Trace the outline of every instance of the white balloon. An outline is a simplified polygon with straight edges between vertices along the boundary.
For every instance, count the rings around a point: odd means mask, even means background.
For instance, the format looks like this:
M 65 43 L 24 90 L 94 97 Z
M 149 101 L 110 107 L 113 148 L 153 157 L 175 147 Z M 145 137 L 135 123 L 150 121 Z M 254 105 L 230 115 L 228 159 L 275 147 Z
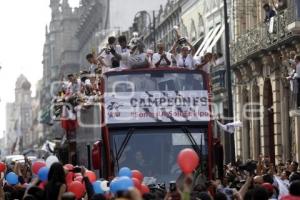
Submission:
M 104 192 L 106 192 L 110 191 L 110 188 L 108 186 L 108 181 L 102 181 L 101 183 L 101 187 Z
M 55 156 L 49 156 L 46 160 L 46 165 L 49 169 L 51 167 L 53 163 L 59 162 L 58 158 Z

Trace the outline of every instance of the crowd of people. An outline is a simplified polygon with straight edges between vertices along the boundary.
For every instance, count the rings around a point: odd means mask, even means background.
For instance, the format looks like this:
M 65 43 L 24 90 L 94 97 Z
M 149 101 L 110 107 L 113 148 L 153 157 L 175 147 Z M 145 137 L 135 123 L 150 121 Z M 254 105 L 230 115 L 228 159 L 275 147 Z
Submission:
M 112 36 L 108 38 L 107 44 L 104 48 L 100 49 L 98 53 L 93 52 L 86 55 L 86 59 L 90 66 L 76 74 L 69 74 L 66 80 L 62 79 L 63 83 L 57 92 L 53 100 L 55 117 L 62 119 L 62 125 L 67 131 L 72 132 L 76 126 L 76 111 L 87 108 L 93 104 L 100 101 L 101 94 L 100 90 L 101 84 L 101 77 L 103 73 L 110 71 L 115 71 L 127 69 L 149 68 L 174 67 L 198 70 L 202 70 L 209 74 L 211 70 L 211 67 L 219 65 L 224 62 L 223 55 L 220 53 L 217 54 L 207 53 L 202 57 L 195 56 L 195 48 L 184 38 L 178 36 L 170 52 L 166 51 L 164 42 L 159 42 L 157 45 L 157 53 L 150 49 L 146 49 L 142 38 L 134 34 L 133 38 L 128 42 L 126 37 L 122 35 L 117 38 Z
M 74 166 L 70 164 L 62 165 L 55 156 L 50 156 L 45 160 L 39 160 L 32 163 L 25 159 L 26 162 L 0 163 L 0 170 L 1 174 L 0 183 L 0 200 L 13 200 L 17 199 L 30 200 L 108 200 L 158 200 L 162 199 L 169 200 L 228 200 L 232 199 L 241 200 L 269 200 L 273 199 L 290 200 L 300 200 L 300 174 L 298 170 L 298 163 L 294 161 L 292 162 L 281 163 L 275 166 L 271 163 L 269 159 L 261 156 L 258 162 L 250 161 L 245 164 L 239 163 L 224 165 L 224 170 L 223 177 L 201 183 L 195 175 L 199 159 L 193 161 L 185 156 L 180 165 L 179 156 L 177 162 L 183 173 L 177 180 L 170 182 L 168 186 L 164 183 L 155 185 L 145 185 L 142 172 L 124 167 L 120 169 L 116 177 L 106 181 L 100 178 L 97 180 L 96 173 L 86 169 L 85 167 Z M 189 163 L 193 163 L 192 169 Z

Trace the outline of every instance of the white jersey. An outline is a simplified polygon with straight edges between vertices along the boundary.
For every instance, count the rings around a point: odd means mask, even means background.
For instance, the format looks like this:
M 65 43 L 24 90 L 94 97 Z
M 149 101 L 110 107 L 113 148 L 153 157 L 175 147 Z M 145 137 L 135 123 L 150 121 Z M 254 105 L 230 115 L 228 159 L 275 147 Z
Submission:
M 170 62 L 170 64 L 168 65 L 165 59 L 162 59 L 159 66 L 165 67 L 167 66 L 171 66 L 172 64 L 172 54 L 168 52 L 163 52 L 165 53 L 167 58 Z M 157 53 L 154 53 L 152 59 L 152 60 L 154 67 L 157 62 L 158 64 L 158 62 L 161 58 L 161 54 Z
M 188 56 L 184 58 L 181 54 L 178 54 L 176 57 L 177 66 L 183 68 L 194 69 L 194 66 L 195 62 L 192 55 L 190 54 L 186 55 Z

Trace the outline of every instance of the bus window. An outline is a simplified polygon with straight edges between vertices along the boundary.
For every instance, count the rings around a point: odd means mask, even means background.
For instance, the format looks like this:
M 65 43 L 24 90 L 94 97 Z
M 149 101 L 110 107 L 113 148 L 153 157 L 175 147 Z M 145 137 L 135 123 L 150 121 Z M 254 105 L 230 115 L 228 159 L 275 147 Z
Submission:
M 156 71 L 154 72 L 137 73 L 119 74 L 115 74 L 107 76 L 106 92 L 112 92 L 115 86 L 115 82 L 128 82 L 128 86 L 129 84 L 134 86 L 134 92 L 155 91 L 159 90 L 160 91 L 181 91 L 202 90 L 206 90 L 206 87 L 204 83 L 203 77 L 201 74 L 194 72 L 195 73 L 189 72 L 182 72 L 178 73 L 170 72 L 164 72 Z M 118 88 L 117 92 L 128 92 L 128 88 Z M 161 73 L 160 76 L 153 76 L 154 73 Z

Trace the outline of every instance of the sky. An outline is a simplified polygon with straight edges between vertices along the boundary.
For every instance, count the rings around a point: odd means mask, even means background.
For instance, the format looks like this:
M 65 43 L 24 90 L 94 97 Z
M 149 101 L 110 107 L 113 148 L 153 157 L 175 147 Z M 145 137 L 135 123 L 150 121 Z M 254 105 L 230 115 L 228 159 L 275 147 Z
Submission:
M 5 113 L 5 106 L 7 102 L 14 102 L 14 93 L 15 83 L 20 74 L 24 74 L 32 84 L 32 90 L 34 96 L 37 81 L 42 78 L 43 67 L 42 62 L 43 45 L 45 40 L 45 26 L 49 23 L 51 16 L 51 11 L 49 7 L 50 0 L 0 0 L 0 65 L 2 68 L 0 71 L 0 100 L 1 98 L 0 107 L 0 138 L 3 132 L 6 128 Z M 69 0 L 71 6 L 77 6 L 79 0 Z
M 51 11 L 49 7 L 50 0 L 0 0 L 0 65 L 2 68 L 0 71 L 0 139 L 6 128 L 5 107 L 8 102 L 14 102 L 14 95 L 15 83 L 18 77 L 22 74 L 31 82 L 32 88 L 32 96 L 34 96 L 37 82 L 42 78 L 43 69 L 42 60 L 43 47 L 45 39 L 45 26 L 50 23 L 51 15 Z M 160 4 L 165 4 L 167 0 L 127 0 L 127 4 L 122 4 L 125 0 L 111 0 L 111 17 L 112 27 L 121 27 L 121 29 L 127 29 L 132 23 L 135 13 L 140 10 L 145 10 L 145 4 L 149 12 L 154 9 L 158 10 Z M 79 0 L 69 0 L 71 7 L 77 7 L 79 3 Z

